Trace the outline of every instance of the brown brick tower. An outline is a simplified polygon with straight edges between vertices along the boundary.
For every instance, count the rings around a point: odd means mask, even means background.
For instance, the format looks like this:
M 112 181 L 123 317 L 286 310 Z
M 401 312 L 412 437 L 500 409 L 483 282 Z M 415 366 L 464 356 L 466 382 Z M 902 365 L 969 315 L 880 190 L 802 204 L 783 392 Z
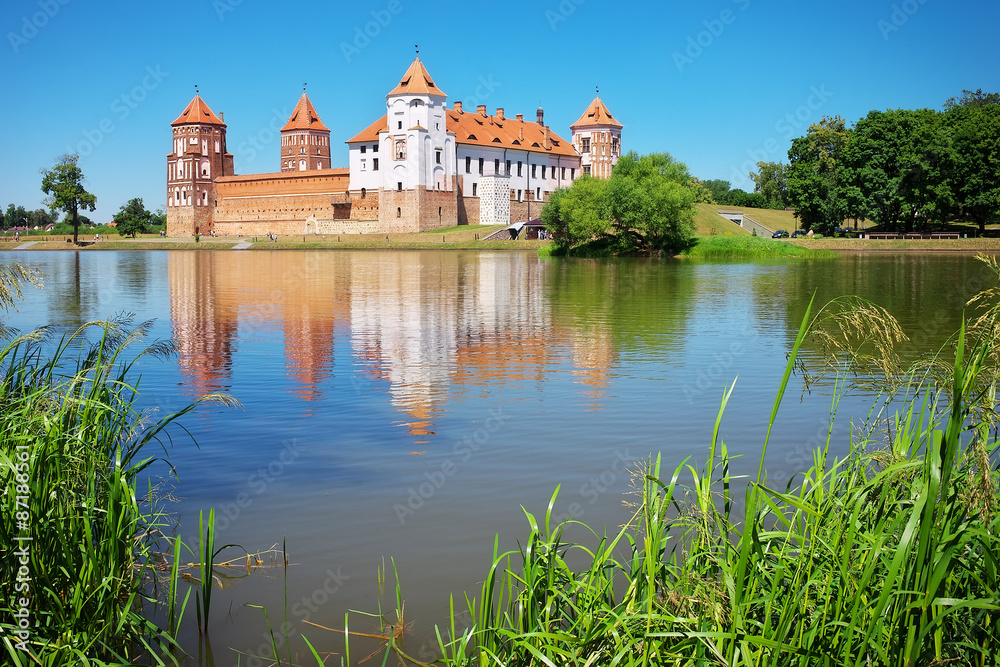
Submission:
M 613 168 L 621 155 L 621 136 L 623 125 L 615 119 L 598 95 L 577 122 L 571 126 L 574 147 L 581 154 L 581 166 L 584 174 L 604 179 L 610 178 Z
M 330 131 L 322 122 L 304 90 L 296 107 L 288 121 L 281 131 L 281 154 L 280 171 L 285 172 L 330 169 Z
M 215 189 L 214 180 L 219 176 L 233 175 L 233 155 L 226 151 L 226 126 L 222 119 L 214 114 L 197 93 L 179 117 L 172 123 L 173 137 L 173 150 L 167 157 L 168 185 L 167 208 L 167 233 L 171 236 L 189 236 L 208 233 L 212 230 L 213 211 L 215 204 Z

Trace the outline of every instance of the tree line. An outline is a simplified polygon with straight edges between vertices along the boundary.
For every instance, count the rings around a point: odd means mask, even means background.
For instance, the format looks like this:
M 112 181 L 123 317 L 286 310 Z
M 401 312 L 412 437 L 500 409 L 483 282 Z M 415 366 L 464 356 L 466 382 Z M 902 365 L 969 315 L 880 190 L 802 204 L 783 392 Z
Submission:
M 928 109 L 872 111 L 849 128 L 839 116 L 827 117 L 809 127 L 806 135 L 793 140 L 786 169 L 786 201 L 794 208 L 803 228 L 826 232 L 848 221 L 871 220 L 888 232 L 928 231 L 954 221 L 974 223 L 982 234 L 987 224 L 1000 220 L 1000 94 L 977 91 L 947 100 L 942 111 Z
M 42 190 L 47 196 L 45 200 L 47 207 L 28 211 L 23 206 L 10 203 L 5 210 L 0 205 L 0 230 L 21 229 L 45 231 L 52 224 L 52 234 L 73 234 L 74 242 L 78 242 L 78 233 L 81 226 L 108 232 L 109 226 L 97 225 L 87 216 L 80 214 L 80 210 L 94 211 L 96 204 L 96 196 L 86 191 L 84 186 L 85 178 L 79 166 L 77 155 L 66 155 L 59 159 L 52 169 L 42 171 Z M 146 209 L 141 198 L 133 198 L 123 205 L 113 218 L 118 235 L 134 237 L 138 234 L 155 232 L 159 229 L 165 229 L 167 215 L 161 210 L 152 213 Z M 58 221 L 58 212 L 66 213 L 62 221 Z

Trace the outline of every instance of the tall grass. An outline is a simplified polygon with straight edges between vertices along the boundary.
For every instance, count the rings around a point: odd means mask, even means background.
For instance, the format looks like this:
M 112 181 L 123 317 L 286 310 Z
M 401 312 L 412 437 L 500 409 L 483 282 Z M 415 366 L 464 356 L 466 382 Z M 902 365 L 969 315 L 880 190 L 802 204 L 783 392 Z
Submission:
M 828 250 L 814 250 L 776 240 L 755 236 L 737 235 L 732 236 L 719 236 L 699 237 L 697 243 L 687 250 L 684 255 L 691 258 L 714 259 L 724 260 L 729 259 L 742 260 L 790 258 L 795 257 L 824 259 L 836 257 L 836 253 Z
M 54 342 L 45 329 L 7 339 L 0 350 L 0 486 L 3 490 L 4 513 L 0 519 L 0 581 L 4 582 L 0 606 L 0 628 L 3 634 L 3 654 L 8 664 L 93 664 L 97 661 L 131 664 L 137 661 L 160 663 L 168 659 L 179 614 L 171 598 L 168 630 L 156 627 L 144 614 L 155 601 L 151 587 L 164 517 L 155 504 L 137 493 L 137 480 L 155 459 L 150 447 L 164 444 L 165 428 L 197 405 L 163 416 L 140 409 L 136 362 L 145 356 L 169 356 L 174 350 L 168 342 L 145 343 L 152 325 L 148 322 L 133 327 L 131 318 L 123 315 L 106 322 L 93 322 Z M 29 615 L 27 632 L 15 635 L 25 608 Z M 21 591 L 12 587 L 25 560 L 27 569 L 20 572 Z M 22 560 L 21 546 L 26 545 L 30 554 Z
M 996 433 L 985 414 L 995 412 L 995 370 L 988 367 L 996 347 L 996 311 L 989 327 L 978 321 L 975 336 L 962 327 L 956 337 L 947 386 L 932 383 L 925 366 L 910 375 L 888 422 L 875 429 L 852 428 L 845 456 L 833 455 L 845 445 L 827 442 L 812 453 L 812 466 L 782 488 L 770 484 L 763 462 L 768 446 L 766 436 L 756 479 L 736 480 L 730 473 L 730 456 L 719 428 L 734 385 L 726 389 L 703 467 L 685 461 L 666 469 L 659 455 L 646 461 L 636 477 L 632 519 L 616 533 L 597 532 L 575 521 L 552 523 L 558 488 L 541 518 L 525 510 L 529 534 L 518 549 L 501 554 L 495 541 L 492 565 L 477 597 L 464 600 L 473 625 L 463 628 L 453 604 L 450 627 L 438 632 L 441 665 L 656 665 L 839 666 L 996 665 L 1000 660 L 1000 551 Z M 778 392 L 767 430 L 774 424 L 803 339 L 815 318 L 807 311 Z M 587 544 L 565 540 L 566 530 L 583 526 L 593 537 Z M 386 650 L 406 655 L 399 641 L 387 637 Z

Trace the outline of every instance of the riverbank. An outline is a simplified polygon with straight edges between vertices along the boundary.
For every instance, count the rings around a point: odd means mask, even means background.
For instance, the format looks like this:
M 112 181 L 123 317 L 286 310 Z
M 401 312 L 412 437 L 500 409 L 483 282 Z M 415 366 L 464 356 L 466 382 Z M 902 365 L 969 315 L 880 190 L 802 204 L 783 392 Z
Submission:
M 66 241 L 64 237 L 24 237 L 18 242 L 0 242 L 0 250 L 50 251 L 149 250 L 230 250 L 239 246 L 246 250 L 337 249 L 384 249 L 395 250 L 412 249 L 516 251 L 537 250 L 552 244 L 548 240 L 484 241 L 480 239 L 500 228 L 490 227 L 482 229 L 433 231 L 415 234 L 381 234 L 284 236 L 271 243 L 266 237 L 203 237 L 197 242 L 190 238 L 164 238 L 153 236 L 141 236 L 135 239 L 117 237 L 99 241 L 86 241 L 80 247 Z M 859 252 L 1000 252 L 1000 238 L 974 238 L 951 240 L 876 240 L 841 238 L 808 239 L 786 239 L 781 242 L 813 251 Z M 699 236 L 705 247 L 718 244 L 723 237 L 730 243 L 753 243 L 765 240 L 745 235 L 733 236 Z M 689 254 L 698 256 L 704 253 L 697 251 Z

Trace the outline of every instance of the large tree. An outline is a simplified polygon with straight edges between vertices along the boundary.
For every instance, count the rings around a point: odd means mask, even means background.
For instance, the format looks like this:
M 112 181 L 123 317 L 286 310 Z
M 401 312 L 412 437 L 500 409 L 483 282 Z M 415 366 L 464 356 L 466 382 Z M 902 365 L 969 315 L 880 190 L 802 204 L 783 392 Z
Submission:
M 684 165 L 665 153 L 642 156 L 631 151 L 620 159 L 608 181 L 585 177 L 577 180 L 569 189 L 554 192 L 542 211 L 542 218 L 557 243 L 567 248 L 595 241 L 612 253 L 624 254 L 636 252 L 676 252 L 687 246 L 693 237 L 694 203 L 705 190 L 696 183 Z
M 82 171 L 78 165 L 79 155 L 71 154 L 62 157 L 51 170 L 43 170 L 42 189 L 49 197 L 49 207 L 51 211 L 61 210 L 72 216 L 74 244 L 78 244 L 79 218 L 79 209 L 94 211 L 96 206 L 96 196 L 86 191 L 83 184 L 85 180 Z
M 762 162 L 757 163 L 758 172 L 750 172 L 750 177 L 755 183 L 755 193 L 763 194 L 767 202 L 769 208 L 782 209 L 788 205 L 788 192 L 787 188 L 788 166 L 777 162 Z
M 985 230 L 985 225 L 1000 220 L 1000 104 L 977 106 L 958 106 L 945 113 L 945 124 L 952 137 L 954 154 L 954 174 L 952 192 L 959 217 L 975 223 L 982 234 Z
M 829 233 L 835 227 L 840 226 L 849 213 L 846 200 L 840 188 L 842 154 L 847 143 L 849 132 L 842 117 L 826 117 L 809 127 L 805 136 L 794 139 L 788 153 L 789 163 L 787 174 L 788 203 L 794 207 L 803 229 Z
M 27 225 L 28 212 L 24 208 L 23 206 L 16 206 L 12 203 L 8 205 L 4 219 L 6 228 L 21 227 Z
M 150 223 L 152 214 L 145 208 L 141 198 L 132 198 L 129 202 L 122 206 L 119 212 L 114 217 L 114 221 L 117 229 L 120 236 L 132 236 L 134 239 L 137 233 L 144 233 Z

